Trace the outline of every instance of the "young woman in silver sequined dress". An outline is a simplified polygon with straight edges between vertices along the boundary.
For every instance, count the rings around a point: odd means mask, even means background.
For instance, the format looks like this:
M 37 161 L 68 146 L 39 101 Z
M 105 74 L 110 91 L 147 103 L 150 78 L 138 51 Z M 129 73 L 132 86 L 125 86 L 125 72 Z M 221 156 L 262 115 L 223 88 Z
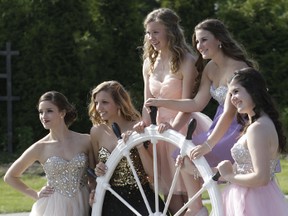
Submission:
M 83 134 L 77 133 L 69 129 L 69 127 L 77 117 L 77 113 L 73 105 L 71 105 L 63 94 L 55 91 L 50 91 L 42 95 L 39 100 L 38 105 L 39 117 L 43 127 L 50 131 L 47 135 L 29 147 L 11 166 L 6 173 L 4 180 L 13 187 L 28 196 L 36 200 L 31 211 L 30 216 L 61 216 L 65 215 L 74 216 L 89 216 L 89 196 L 88 177 L 86 173 L 87 167 L 95 167 L 91 143 L 89 134 Z M 36 191 L 25 184 L 20 178 L 23 173 L 36 161 L 40 162 L 45 172 L 47 180 L 47 185 L 43 187 L 40 191 Z M 91 188 L 95 187 L 95 181 L 90 178 Z

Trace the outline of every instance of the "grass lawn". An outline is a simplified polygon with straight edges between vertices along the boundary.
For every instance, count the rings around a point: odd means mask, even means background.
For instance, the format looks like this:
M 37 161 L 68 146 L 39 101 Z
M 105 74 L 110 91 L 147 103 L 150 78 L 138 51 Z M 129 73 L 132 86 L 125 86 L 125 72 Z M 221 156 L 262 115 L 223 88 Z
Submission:
M 31 209 L 32 205 L 35 201 L 33 199 L 24 195 L 11 187 L 3 181 L 3 177 L 0 180 L 0 213 L 22 212 L 29 212 Z M 46 182 L 46 178 L 36 175 L 24 175 L 23 177 L 23 181 L 28 185 L 36 189 L 41 189 Z
M 0 169 L 0 178 L 1 176 L 0 183 L 0 213 L 23 212 L 29 212 L 31 208 L 34 201 L 30 198 L 20 193 L 6 184 L 3 180 L 4 171 Z M 281 159 L 282 172 L 276 175 L 281 189 L 287 196 L 288 194 L 288 160 Z M 28 185 L 36 189 L 40 189 L 46 183 L 46 179 L 42 176 L 38 174 L 29 173 L 23 175 L 23 181 Z M 206 191 L 203 195 L 203 199 L 209 198 L 208 194 Z M 208 204 L 206 205 L 210 211 L 211 206 Z

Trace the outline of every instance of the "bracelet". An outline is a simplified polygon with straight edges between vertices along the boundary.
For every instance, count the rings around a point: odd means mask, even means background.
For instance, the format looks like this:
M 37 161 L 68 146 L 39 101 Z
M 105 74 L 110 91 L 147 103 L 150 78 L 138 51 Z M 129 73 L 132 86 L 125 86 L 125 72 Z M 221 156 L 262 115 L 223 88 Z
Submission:
M 207 140 L 203 143 L 207 145 L 210 151 L 212 151 L 212 147 L 210 145 L 207 141 Z

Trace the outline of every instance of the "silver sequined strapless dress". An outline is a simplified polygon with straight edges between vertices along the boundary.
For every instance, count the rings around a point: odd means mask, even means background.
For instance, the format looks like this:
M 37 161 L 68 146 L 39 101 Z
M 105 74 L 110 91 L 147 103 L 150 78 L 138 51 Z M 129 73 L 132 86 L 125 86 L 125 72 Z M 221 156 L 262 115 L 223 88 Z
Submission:
M 87 179 L 86 170 L 88 166 L 88 159 L 87 155 L 83 153 L 78 153 L 72 160 L 68 161 L 62 158 L 57 156 L 53 156 L 47 159 L 43 166 L 47 179 L 47 185 L 54 187 L 55 192 L 49 197 L 42 198 L 36 201 L 33 206 L 31 211 L 30 216 L 89 216 L 89 193 L 87 183 Z
M 278 159 L 270 160 L 270 181 L 267 185 L 258 187 L 244 187 L 239 185 L 233 184 L 228 185 L 223 192 L 223 202 L 224 206 L 225 216 L 288 216 L 288 203 L 284 196 L 282 192 L 279 188 L 275 179 L 275 175 Z M 250 154 L 248 149 L 243 145 L 246 140 L 246 136 L 244 134 L 239 140 L 233 147 L 231 150 L 231 153 L 235 161 L 234 168 L 234 172 L 238 174 L 247 174 L 253 172 L 253 166 Z

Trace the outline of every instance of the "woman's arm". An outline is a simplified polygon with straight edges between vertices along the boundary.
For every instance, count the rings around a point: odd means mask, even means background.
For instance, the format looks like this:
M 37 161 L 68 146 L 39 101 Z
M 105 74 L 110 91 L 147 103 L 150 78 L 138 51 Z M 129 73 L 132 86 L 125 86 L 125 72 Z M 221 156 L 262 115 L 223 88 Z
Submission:
M 94 153 L 91 140 L 91 136 L 89 135 L 88 153 L 89 168 L 92 169 L 94 169 L 96 164 L 95 165 L 95 160 Z M 91 190 L 95 189 L 96 185 L 96 181 L 93 176 L 88 175 L 88 184 L 90 192 Z
M 149 177 L 151 179 L 155 178 L 154 177 L 153 166 L 153 154 L 152 145 L 148 145 L 148 146 L 147 150 L 142 144 L 137 146 L 137 149 L 139 153 L 141 161 L 142 161 L 143 166 L 146 173 Z
M 187 53 L 185 61 L 182 64 L 180 68 L 182 73 L 182 99 L 190 99 L 194 96 L 193 93 L 194 88 L 196 83 L 195 81 L 197 77 L 198 72 L 195 66 L 195 61 L 192 55 L 188 55 Z M 191 117 L 191 113 L 189 112 L 178 112 L 178 113 L 174 119 L 172 125 L 171 125 L 174 130 L 179 131 L 183 126 L 187 124 Z
M 211 133 L 208 137 L 205 143 L 201 145 L 198 145 L 190 151 L 190 159 L 193 159 L 198 158 L 210 152 L 213 148 L 220 140 L 224 135 L 229 128 L 237 112 L 236 108 L 233 106 L 230 99 L 231 95 L 227 94 L 224 105 L 224 110 L 218 121 L 215 126 L 215 127 Z
M 159 99 L 151 98 L 146 101 L 145 104 L 146 107 L 150 106 L 165 107 L 169 109 L 175 110 L 183 112 L 198 112 L 203 110 L 209 102 L 211 98 L 210 90 L 211 82 L 211 81 L 208 76 L 208 70 L 204 69 L 201 80 L 200 86 L 198 91 L 196 95 L 193 99 L 181 99 L 175 100 L 163 99 Z
M 4 177 L 4 181 L 17 190 L 26 195 L 36 200 L 38 199 L 38 192 L 33 189 L 27 186 L 20 178 L 23 173 L 36 161 L 38 160 L 37 156 L 40 155 L 39 146 L 40 145 L 34 144 L 26 150 L 10 167 L 6 173 Z
M 94 165 L 97 164 L 99 162 L 98 159 L 99 149 L 98 134 L 99 128 L 97 126 L 93 126 L 90 131 L 91 145 L 92 150 L 93 154 Z M 92 167 L 94 168 L 96 166 Z
M 270 150 L 271 136 L 271 127 L 267 127 L 267 125 L 261 125 L 256 122 L 252 124 L 254 125 L 250 125 L 246 133 L 247 141 L 247 147 L 251 156 L 253 168 L 253 172 L 246 174 L 234 174 L 230 167 L 225 162 L 221 162 L 218 166 L 218 168 L 223 178 L 232 183 L 240 185 L 246 187 L 256 187 L 263 186 L 267 185 L 270 180 L 270 164 L 271 154 Z
M 154 98 L 154 97 L 150 91 L 149 83 L 149 79 L 150 73 L 149 75 L 150 67 L 149 59 L 146 59 L 143 64 L 142 72 L 144 84 L 144 102 L 148 99 L 150 98 Z M 144 106 L 144 104 L 143 103 L 142 116 L 142 120 L 145 124 L 145 126 L 149 126 L 151 123 L 150 115 L 149 115 L 148 111 Z
M 231 102 L 231 95 L 229 94 L 228 93 L 225 100 L 224 109 L 224 110 L 217 123 L 214 129 L 211 134 L 208 138 L 207 141 L 212 148 L 217 144 L 224 135 L 229 128 L 232 122 L 236 115 L 237 111 L 235 107 Z

